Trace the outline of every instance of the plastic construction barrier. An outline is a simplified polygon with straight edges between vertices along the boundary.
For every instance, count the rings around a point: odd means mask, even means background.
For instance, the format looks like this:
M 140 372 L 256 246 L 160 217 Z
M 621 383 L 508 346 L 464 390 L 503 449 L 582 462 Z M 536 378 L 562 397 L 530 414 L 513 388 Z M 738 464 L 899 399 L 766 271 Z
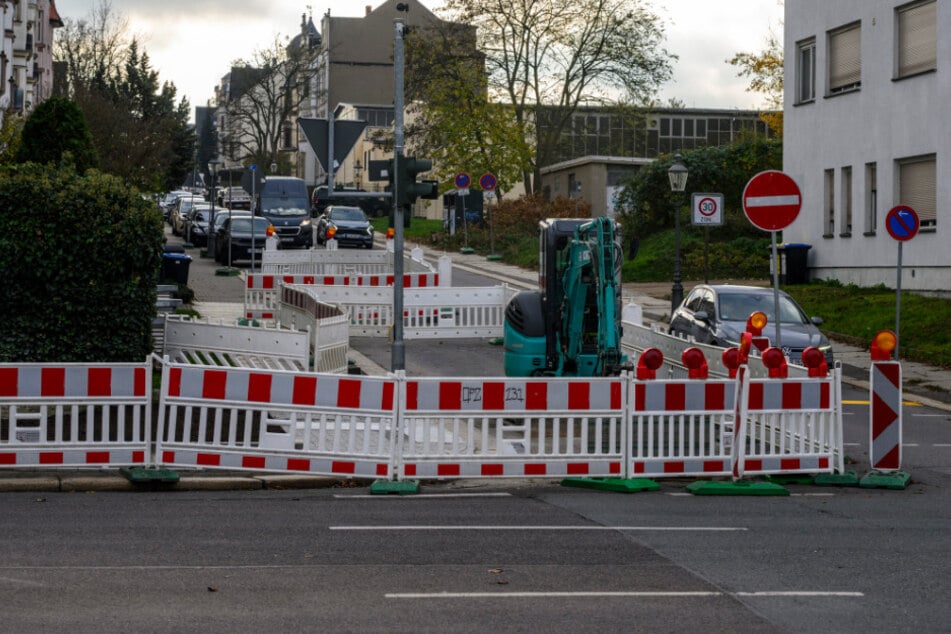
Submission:
M 395 380 L 322 374 L 236 369 L 211 369 L 167 363 L 163 371 L 157 450 L 157 458 L 163 466 L 296 473 L 332 476 L 386 478 L 391 475 L 396 457 L 394 440 L 396 423 Z
M 118 363 L 100 364 L 67 363 L 63 364 L 0 364 L 0 468 L 28 467 L 33 468 L 101 468 L 149 465 L 151 453 L 151 368 L 148 362 L 139 364 Z
M 624 463 L 624 440 L 625 382 L 619 378 L 589 379 L 492 379 L 478 378 L 414 379 L 405 380 L 401 457 L 403 466 L 399 476 L 407 478 L 471 478 L 504 477 L 559 478 L 569 477 L 621 477 Z

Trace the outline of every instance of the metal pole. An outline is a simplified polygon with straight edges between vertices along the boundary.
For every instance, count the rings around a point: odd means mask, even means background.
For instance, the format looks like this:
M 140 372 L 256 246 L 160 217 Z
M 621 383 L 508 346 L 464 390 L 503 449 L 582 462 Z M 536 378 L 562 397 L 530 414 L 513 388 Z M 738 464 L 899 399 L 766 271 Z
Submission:
M 391 371 L 405 370 L 405 346 L 403 338 L 403 241 L 404 236 L 403 217 L 404 211 L 399 202 L 398 184 L 399 178 L 399 164 L 402 160 L 404 147 L 404 123 L 403 118 L 404 96 L 404 58 L 403 43 L 404 23 L 400 17 L 394 20 L 394 84 L 395 88 L 394 105 L 394 176 L 393 180 L 394 228 L 394 284 L 393 315 L 393 344 L 391 354 Z
M 899 359 L 899 346 L 900 340 L 899 335 L 901 304 L 901 289 L 902 267 L 902 249 L 903 241 L 898 241 L 897 271 L 896 294 L 896 309 L 895 332 L 896 342 L 894 352 L 895 361 Z
M 679 200 L 674 204 L 675 226 L 675 257 L 671 303 L 671 317 L 676 309 L 682 303 L 683 297 L 683 288 L 681 282 L 681 271 L 680 262 L 681 258 L 680 239 L 680 210 L 679 212 L 680 201 Z
M 256 174 L 254 174 L 257 165 L 251 165 L 249 169 L 252 171 L 251 186 L 252 184 L 251 201 L 252 210 L 251 217 L 251 234 L 252 238 L 250 251 L 251 259 L 251 271 L 253 274 L 255 267 L 255 254 L 256 234 L 255 230 L 256 204 L 256 198 L 255 194 L 256 184 Z
M 217 174 L 217 164 L 213 164 L 212 169 L 211 209 L 208 230 L 206 234 L 206 254 L 213 258 L 214 256 L 214 225 L 216 212 L 215 208 L 216 202 Z
M 774 310 L 775 330 L 775 347 L 782 349 L 781 338 L 781 331 L 780 327 L 781 323 L 780 315 L 779 288 L 779 262 L 777 258 L 777 242 L 776 231 L 771 231 L 771 255 L 774 264 L 773 269 Z

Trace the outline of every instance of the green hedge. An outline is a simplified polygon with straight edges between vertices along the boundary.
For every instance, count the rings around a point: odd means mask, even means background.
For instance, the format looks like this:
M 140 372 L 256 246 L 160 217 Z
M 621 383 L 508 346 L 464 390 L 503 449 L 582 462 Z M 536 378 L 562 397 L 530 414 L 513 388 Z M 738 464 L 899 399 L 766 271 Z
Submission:
M 0 330 L 0 362 L 103 362 L 142 361 L 152 351 L 151 324 L 155 315 L 156 283 L 161 260 L 163 233 L 161 216 L 155 204 L 144 199 L 117 178 L 91 170 L 81 177 L 75 170 L 27 163 L 0 169 L 0 304 L 3 326 Z

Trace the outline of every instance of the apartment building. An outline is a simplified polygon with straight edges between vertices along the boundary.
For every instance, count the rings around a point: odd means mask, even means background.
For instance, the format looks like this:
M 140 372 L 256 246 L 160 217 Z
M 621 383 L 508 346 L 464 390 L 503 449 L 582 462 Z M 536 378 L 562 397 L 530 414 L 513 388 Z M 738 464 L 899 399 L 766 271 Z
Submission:
M 950 0 L 797 0 L 785 4 L 785 37 L 784 170 L 798 182 L 803 196 L 802 210 L 794 223 L 782 233 L 784 242 L 812 244 L 808 264 L 812 279 L 835 279 L 864 286 L 879 284 L 896 287 L 898 245 L 884 224 L 889 210 L 898 205 L 911 206 L 921 219 L 918 236 L 902 244 L 902 288 L 938 294 L 951 294 L 951 250 L 947 249 L 951 232 L 951 131 L 946 114 L 951 95 L 951 9 Z
M 26 115 L 40 103 L 52 95 L 53 82 L 52 61 L 53 33 L 55 28 L 62 27 L 63 23 L 56 8 L 54 0 L 0 0 L 0 18 L 3 28 L 0 50 L 0 122 L 6 113 L 11 111 Z

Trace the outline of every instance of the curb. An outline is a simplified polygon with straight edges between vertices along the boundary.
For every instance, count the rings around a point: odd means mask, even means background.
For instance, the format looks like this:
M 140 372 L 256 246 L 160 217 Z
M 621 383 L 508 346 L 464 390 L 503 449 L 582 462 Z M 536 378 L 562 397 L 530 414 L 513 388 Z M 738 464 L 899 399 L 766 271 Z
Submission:
M 153 487 L 138 486 L 121 476 L 110 474 L 102 475 L 84 474 L 23 475 L 11 474 L 0 479 L 0 493 L 7 492 L 35 493 L 42 492 L 96 492 L 197 491 L 285 490 L 331 488 L 347 486 L 350 481 L 320 476 L 274 475 L 190 475 L 183 477 L 173 485 Z

